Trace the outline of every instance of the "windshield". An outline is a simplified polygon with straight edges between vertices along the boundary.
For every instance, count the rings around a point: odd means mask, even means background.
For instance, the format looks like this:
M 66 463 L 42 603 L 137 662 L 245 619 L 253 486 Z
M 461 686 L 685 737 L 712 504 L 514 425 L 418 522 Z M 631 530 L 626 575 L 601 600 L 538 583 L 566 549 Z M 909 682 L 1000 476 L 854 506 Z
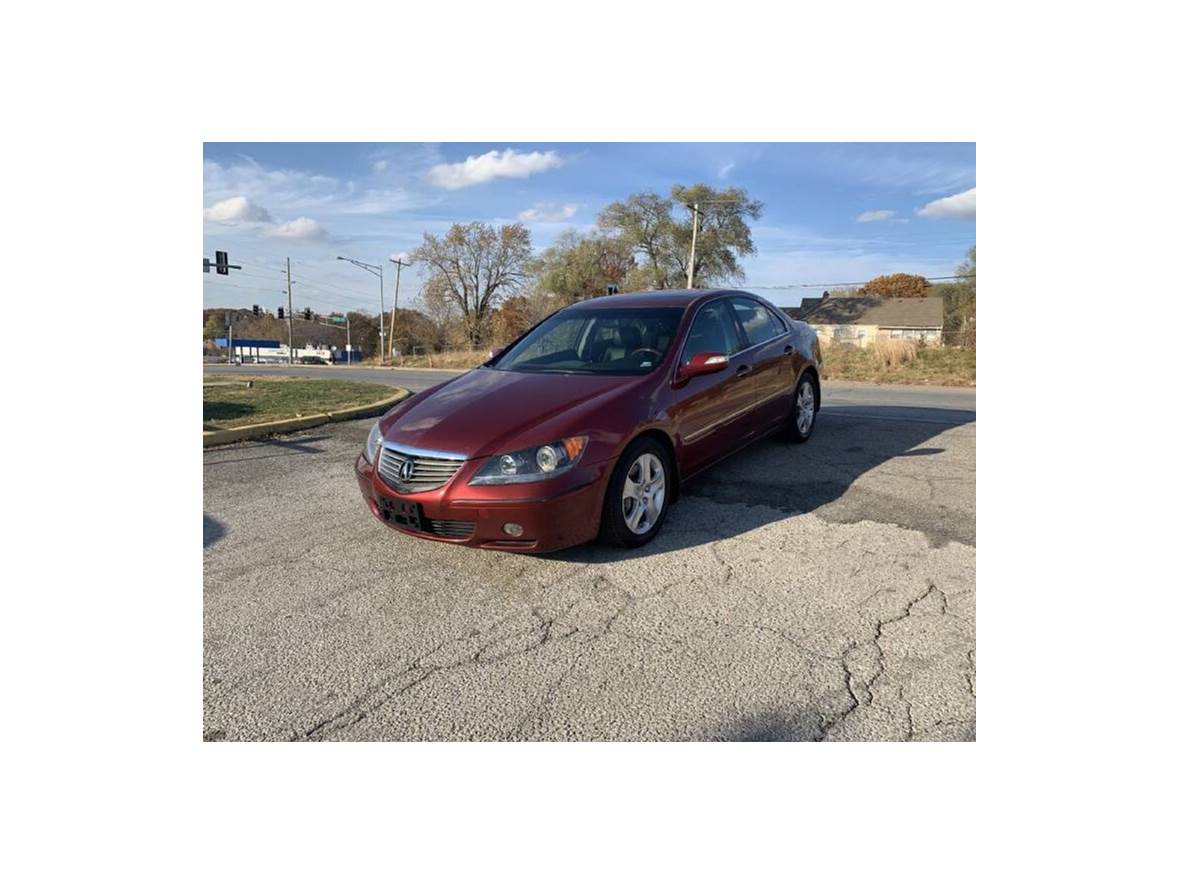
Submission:
M 674 337 L 683 312 L 682 308 L 629 308 L 622 307 L 563 311 L 547 319 L 488 365 L 494 368 L 507 371 L 591 374 L 646 374 L 661 363 Z

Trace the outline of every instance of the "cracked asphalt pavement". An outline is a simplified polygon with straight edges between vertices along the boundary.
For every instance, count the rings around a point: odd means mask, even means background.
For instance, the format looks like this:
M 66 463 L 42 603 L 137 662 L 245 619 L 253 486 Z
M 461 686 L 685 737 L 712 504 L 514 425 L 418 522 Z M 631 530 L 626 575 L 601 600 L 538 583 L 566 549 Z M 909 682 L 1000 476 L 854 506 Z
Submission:
M 541 557 L 475 550 L 406 537 L 381 526 L 363 506 L 351 468 L 371 421 L 330 425 L 285 437 L 204 452 L 204 738 L 212 740 L 975 740 L 975 391 L 829 384 L 814 437 L 803 447 L 767 440 L 749 447 L 685 486 L 658 539 L 635 552 L 590 545 Z

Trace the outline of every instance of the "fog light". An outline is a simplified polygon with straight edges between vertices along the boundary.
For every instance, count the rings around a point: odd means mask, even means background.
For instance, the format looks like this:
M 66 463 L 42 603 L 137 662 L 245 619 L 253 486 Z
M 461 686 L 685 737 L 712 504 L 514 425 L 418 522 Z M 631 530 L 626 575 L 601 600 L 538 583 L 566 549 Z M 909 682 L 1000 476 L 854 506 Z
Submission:
M 522 525 L 510 522 L 503 525 L 503 531 L 507 534 L 514 537 L 519 537 L 523 531 Z

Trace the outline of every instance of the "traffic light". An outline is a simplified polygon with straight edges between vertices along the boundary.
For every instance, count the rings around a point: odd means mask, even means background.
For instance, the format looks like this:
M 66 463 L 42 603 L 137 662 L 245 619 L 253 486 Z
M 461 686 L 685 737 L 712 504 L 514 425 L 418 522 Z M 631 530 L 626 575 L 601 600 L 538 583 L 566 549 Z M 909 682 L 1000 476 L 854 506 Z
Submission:
M 253 315 L 256 317 L 260 316 L 261 311 L 259 306 L 255 304 L 252 308 Z
M 282 307 L 277 307 L 277 318 L 280 320 L 284 319 L 285 315 L 285 309 Z
M 211 270 L 211 263 L 208 258 L 203 258 L 203 272 L 208 274 Z
M 216 263 L 216 273 L 223 275 L 228 275 L 229 269 L 228 253 L 225 251 L 216 251 L 215 255 Z
M 304 320 L 309 321 L 312 319 L 312 312 L 310 308 L 305 308 L 303 314 Z

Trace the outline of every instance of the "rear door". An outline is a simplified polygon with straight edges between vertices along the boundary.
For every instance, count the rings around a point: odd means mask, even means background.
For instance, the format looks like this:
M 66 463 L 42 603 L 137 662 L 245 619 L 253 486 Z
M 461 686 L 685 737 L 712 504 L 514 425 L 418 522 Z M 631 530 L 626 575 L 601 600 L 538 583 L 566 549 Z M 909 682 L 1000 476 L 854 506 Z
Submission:
M 737 439 L 743 438 L 749 432 L 748 417 L 755 393 L 747 369 L 739 373 L 739 363 L 732 362 L 721 372 L 672 383 L 677 399 L 668 412 L 678 426 L 682 444 L 682 462 L 686 474 L 694 472 L 727 453 Z M 712 352 L 735 356 L 744 345 L 731 310 L 723 299 L 716 299 L 701 306 L 696 313 L 680 354 L 678 369 L 699 352 Z
M 738 361 L 749 365 L 755 388 L 751 401 L 750 419 L 753 431 L 757 433 L 785 419 L 795 384 L 796 366 L 794 341 L 787 324 L 765 304 L 754 298 L 732 295 L 729 300 L 748 348 L 736 357 Z

